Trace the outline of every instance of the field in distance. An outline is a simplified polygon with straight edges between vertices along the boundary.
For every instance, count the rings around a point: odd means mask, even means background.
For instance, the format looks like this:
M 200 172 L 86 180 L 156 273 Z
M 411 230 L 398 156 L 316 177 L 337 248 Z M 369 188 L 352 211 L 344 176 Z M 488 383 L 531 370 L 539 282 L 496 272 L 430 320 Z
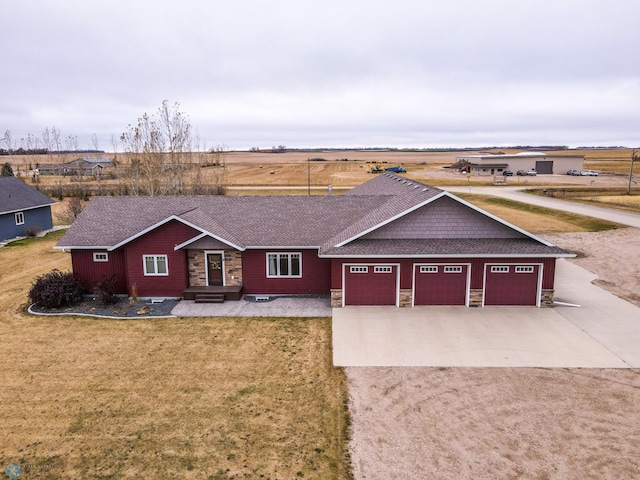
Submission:
M 456 156 L 478 154 L 507 154 L 522 151 L 515 149 L 490 149 L 473 151 L 347 150 L 299 150 L 276 153 L 269 151 L 231 151 L 220 154 L 199 153 L 193 154 L 193 162 L 208 165 L 202 168 L 205 182 L 212 183 L 220 171 L 213 164 L 218 162 L 224 165 L 223 183 L 230 188 L 230 194 L 247 193 L 238 190 L 241 186 L 253 187 L 258 186 L 267 187 L 312 186 L 325 188 L 330 184 L 338 190 L 355 186 L 371 178 L 371 168 L 377 165 L 382 168 L 400 165 L 407 170 L 405 176 L 434 186 L 472 184 L 478 185 L 491 184 L 493 178 L 486 176 L 468 178 L 450 167 L 456 160 Z M 631 149 L 589 149 L 549 151 L 545 153 L 561 155 L 585 155 L 585 168 L 601 171 L 600 177 L 571 177 L 563 175 L 522 178 L 509 178 L 508 183 L 512 185 L 523 183 L 530 185 L 560 184 L 565 185 L 590 185 L 621 187 L 625 184 L 630 165 Z M 126 155 L 105 153 L 101 154 L 78 154 L 2 157 L 0 161 L 11 161 L 15 170 L 26 171 L 29 165 L 69 162 L 79 157 L 93 157 L 116 158 L 122 167 L 127 165 Z M 73 185 L 71 177 L 63 177 L 52 175 L 40 175 L 40 183 L 45 188 L 51 188 L 62 183 Z M 104 177 L 101 184 L 107 192 L 115 189 L 116 181 Z M 95 178 L 86 175 L 82 181 L 84 189 L 96 187 Z

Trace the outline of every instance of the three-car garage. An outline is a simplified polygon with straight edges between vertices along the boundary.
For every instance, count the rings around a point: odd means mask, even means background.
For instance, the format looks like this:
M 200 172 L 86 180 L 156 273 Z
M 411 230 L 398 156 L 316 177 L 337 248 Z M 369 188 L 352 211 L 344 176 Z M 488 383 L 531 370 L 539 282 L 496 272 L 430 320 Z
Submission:
M 407 297 L 410 291 L 410 304 L 402 306 L 444 305 L 470 306 L 471 288 L 482 293 L 482 305 L 539 305 L 542 285 L 542 263 L 483 263 L 475 266 L 471 263 L 440 263 L 407 262 L 403 263 L 372 263 L 342 264 L 343 306 L 391 305 L 401 307 L 401 292 Z M 477 273 L 477 286 L 472 286 L 472 267 Z M 411 276 L 401 277 L 402 268 L 410 268 Z M 402 277 L 405 285 L 401 285 Z

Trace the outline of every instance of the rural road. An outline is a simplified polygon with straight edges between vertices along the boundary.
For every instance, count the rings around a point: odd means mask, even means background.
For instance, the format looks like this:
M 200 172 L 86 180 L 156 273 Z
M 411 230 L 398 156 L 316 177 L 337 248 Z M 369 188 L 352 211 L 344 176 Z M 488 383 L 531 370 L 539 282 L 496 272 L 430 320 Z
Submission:
M 489 195 L 508 199 L 543 207 L 565 211 L 610 221 L 633 227 L 640 228 L 640 214 L 602 207 L 581 204 L 555 198 L 545 197 L 525 193 L 523 188 L 498 186 L 494 187 L 452 187 L 438 187 L 453 193 L 467 193 Z

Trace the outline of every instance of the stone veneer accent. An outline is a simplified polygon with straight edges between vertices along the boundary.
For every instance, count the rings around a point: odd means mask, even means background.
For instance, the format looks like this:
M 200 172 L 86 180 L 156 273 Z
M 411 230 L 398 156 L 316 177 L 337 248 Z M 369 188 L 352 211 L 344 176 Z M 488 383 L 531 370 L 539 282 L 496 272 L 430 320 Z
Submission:
M 412 290 L 410 289 L 400 289 L 399 307 L 412 307 Z
M 342 306 L 342 290 L 340 289 L 331 289 L 331 307 L 334 308 L 341 308 Z
M 544 307 L 547 308 L 549 307 L 553 307 L 554 297 L 554 290 L 550 290 L 542 289 L 541 294 L 540 307 Z
M 483 289 L 472 289 L 470 290 L 469 301 L 469 306 L 472 307 L 482 307 L 483 297 Z
M 242 286 L 242 263 L 241 252 L 229 249 L 224 251 L 224 286 Z M 206 272 L 205 255 L 203 250 L 188 250 L 187 253 L 189 277 L 189 286 L 206 286 Z

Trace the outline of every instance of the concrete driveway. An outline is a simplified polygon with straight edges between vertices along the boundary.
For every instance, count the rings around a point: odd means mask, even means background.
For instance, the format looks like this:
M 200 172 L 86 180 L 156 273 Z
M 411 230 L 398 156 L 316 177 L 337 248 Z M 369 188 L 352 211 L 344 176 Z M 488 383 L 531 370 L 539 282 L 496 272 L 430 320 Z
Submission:
M 596 275 L 565 260 L 557 262 L 556 300 L 581 306 L 557 306 L 553 308 L 517 307 L 493 307 L 477 308 L 455 307 L 416 307 L 412 309 L 389 307 L 350 307 L 333 310 L 333 346 L 334 364 L 338 366 L 427 366 L 631 368 L 640 367 L 640 308 L 633 305 L 591 284 Z

